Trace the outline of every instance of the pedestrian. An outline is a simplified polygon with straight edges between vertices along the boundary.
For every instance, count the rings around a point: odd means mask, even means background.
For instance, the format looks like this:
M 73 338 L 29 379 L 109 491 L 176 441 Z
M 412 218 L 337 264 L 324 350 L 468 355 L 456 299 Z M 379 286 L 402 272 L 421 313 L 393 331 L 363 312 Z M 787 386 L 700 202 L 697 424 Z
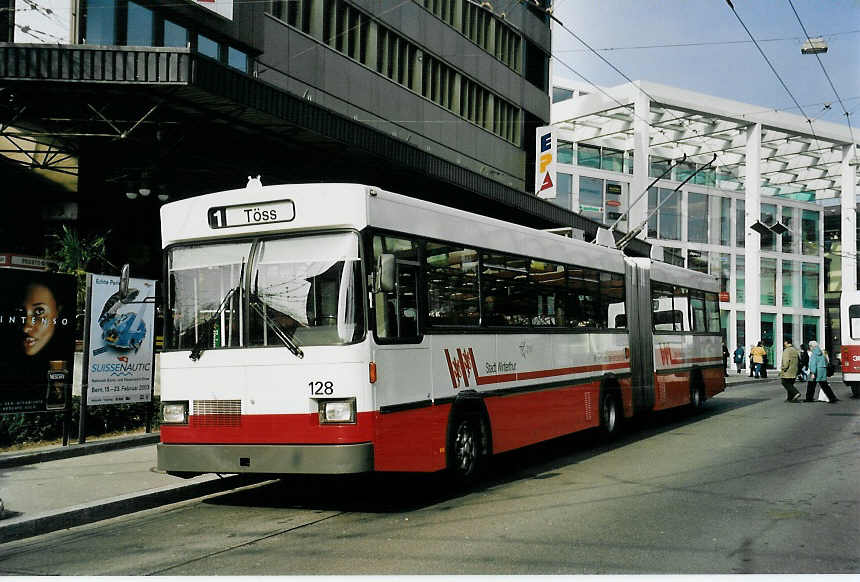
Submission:
M 801 396 L 798 390 L 794 386 L 798 371 L 798 351 L 793 347 L 790 339 L 785 338 L 780 371 L 780 376 L 782 384 L 787 394 L 786 403 L 794 403 L 799 402 Z
M 808 346 L 805 344 L 801 344 L 800 348 L 799 357 L 799 375 L 798 377 L 800 381 L 808 381 L 808 375 L 809 371 L 808 367 L 809 361 L 809 357 Z
M 815 387 L 817 383 L 831 404 L 840 401 L 833 392 L 827 381 L 827 359 L 815 340 L 811 340 L 808 344 L 812 353 L 809 362 L 809 380 L 807 385 L 805 402 L 814 402 Z
M 727 377 L 729 376 L 727 369 L 728 365 L 729 353 L 725 341 L 722 341 L 722 351 L 724 366 L 724 376 Z
M 737 349 L 734 352 L 733 358 L 737 368 L 738 375 L 740 376 L 743 365 L 745 352 L 742 346 L 738 345 Z
M 769 363 L 768 353 L 767 348 L 762 347 L 765 351 L 763 358 L 761 369 L 761 378 L 767 379 L 767 371 Z
M 766 350 L 762 346 L 762 342 L 760 341 L 751 349 L 751 357 L 754 370 L 753 370 L 755 378 L 760 378 L 762 374 L 762 370 L 764 362 L 764 358 L 766 355 Z

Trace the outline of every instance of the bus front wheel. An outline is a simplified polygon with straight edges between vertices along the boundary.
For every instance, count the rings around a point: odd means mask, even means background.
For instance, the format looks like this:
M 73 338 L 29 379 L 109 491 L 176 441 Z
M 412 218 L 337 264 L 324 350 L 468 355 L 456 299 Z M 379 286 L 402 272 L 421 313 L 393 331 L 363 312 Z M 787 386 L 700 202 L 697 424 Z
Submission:
M 474 416 L 459 416 L 454 419 L 449 436 L 448 449 L 448 467 L 450 476 L 454 484 L 461 486 L 473 483 L 477 478 L 482 468 L 483 460 L 481 446 L 481 433 L 480 420 Z

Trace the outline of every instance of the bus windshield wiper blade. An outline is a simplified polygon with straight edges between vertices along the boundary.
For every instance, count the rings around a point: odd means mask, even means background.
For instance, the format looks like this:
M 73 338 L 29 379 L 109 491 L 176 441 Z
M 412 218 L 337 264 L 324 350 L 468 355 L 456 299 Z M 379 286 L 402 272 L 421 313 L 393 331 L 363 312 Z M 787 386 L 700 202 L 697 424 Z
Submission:
M 211 334 L 212 329 L 226 308 L 232 301 L 233 296 L 241 289 L 238 285 L 228 291 L 221 303 L 219 307 L 212 316 L 198 327 L 199 338 L 192 348 L 189 358 L 194 361 L 199 360 L 205 350 L 208 349 L 208 344 L 212 341 Z
M 284 329 L 280 324 L 267 315 L 262 302 L 256 294 L 252 294 L 249 303 L 251 308 L 258 314 L 290 352 L 300 359 L 304 357 L 303 351 L 292 337 Z

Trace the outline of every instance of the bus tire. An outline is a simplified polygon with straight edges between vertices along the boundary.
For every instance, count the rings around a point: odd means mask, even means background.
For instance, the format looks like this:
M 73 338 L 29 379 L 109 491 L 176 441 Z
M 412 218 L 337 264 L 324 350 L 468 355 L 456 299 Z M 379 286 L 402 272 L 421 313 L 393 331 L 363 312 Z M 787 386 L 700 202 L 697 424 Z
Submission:
M 456 487 L 466 487 L 476 483 L 483 471 L 486 458 L 483 448 L 485 429 L 482 419 L 478 414 L 468 413 L 454 413 L 449 425 L 447 451 L 448 455 L 447 464 L 449 481 Z
M 690 391 L 690 406 L 695 411 L 703 410 L 706 398 L 704 386 L 701 371 L 696 369 L 691 372 Z
M 623 416 L 623 411 L 619 392 L 614 391 L 604 391 L 601 396 L 599 412 L 600 420 L 600 429 L 602 434 L 605 439 L 610 440 L 616 437 L 621 432 L 621 424 Z

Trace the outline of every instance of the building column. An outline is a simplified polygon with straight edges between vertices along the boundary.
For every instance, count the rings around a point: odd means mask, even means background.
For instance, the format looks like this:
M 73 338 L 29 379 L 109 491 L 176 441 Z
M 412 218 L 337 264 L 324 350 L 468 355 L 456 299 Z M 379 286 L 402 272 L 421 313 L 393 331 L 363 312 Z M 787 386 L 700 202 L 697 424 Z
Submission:
M 746 304 L 745 324 L 747 347 L 747 353 L 750 345 L 756 345 L 761 339 L 761 288 L 760 273 L 761 255 L 760 235 L 750 227 L 761 217 L 761 139 L 762 129 L 761 124 L 755 124 L 747 128 L 745 158 L 746 167 L 745 180 L 745 217 L 743 226 L 745 234 L 745 298 Z M 775 332 L 775 341 L 778 336 Z
M 841 230 L 842 252 L 842 290 L 857 290 L 857 280 L 856 271 L 857 267 L 856 218 L 856 169 L 851 164 L 857 154 L 855 144 L 843 146 L 841 168 Z
M 314 0 L 310 6 L 310 22 L 308 23 L 309 33 L 313 38 L 324 42 L 324 39 L 322 38 L 324 25 L 324 2 L 321 0 Z
M 644 191 L 649 183 L 650 107 L 650 99 L 645 92 L 640 89 L 637 92 L 634 103 L 633 138 L 633 173 L 629 195 L 628 224 L 627 230 L 628 232 L 646 220 L 648 212 L 648 195 Z M 643 239 L 647 237 L 647 226 L 638 236 Z M 641 196 L 638 201 L 636 199 Z

